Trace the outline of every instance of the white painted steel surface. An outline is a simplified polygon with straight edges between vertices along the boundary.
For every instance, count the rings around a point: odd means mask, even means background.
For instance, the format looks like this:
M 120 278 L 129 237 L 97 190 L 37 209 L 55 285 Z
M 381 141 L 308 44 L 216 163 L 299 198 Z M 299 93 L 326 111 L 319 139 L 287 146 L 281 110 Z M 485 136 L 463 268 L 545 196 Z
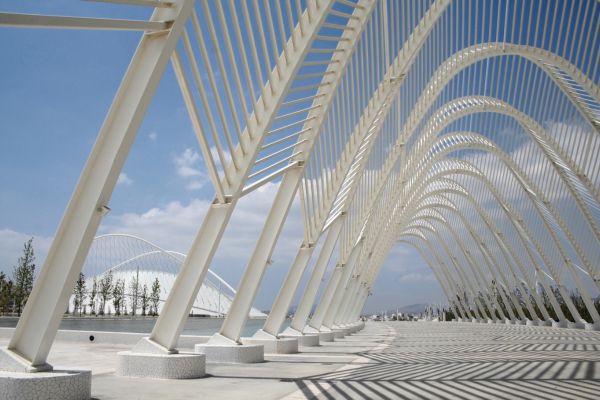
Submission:
M 32 367 L 44 365 L 75 277 L 81 269 L 127 154 L 166 63 L 170 58 L 215 194 L 149 339 L 167 353 L 175 351 L 180 333 L 239 199 L 271 181 L 280 186 L 220 332 L 210 341 L 236 346 L 294 198 L 301 203 L 304 237 L 258 338 L 277 338 L 318 242 L 324 241 L 288 333 L 330 331 L 357 321 L 387 255 L 395 245 L 413 246 L 434 273 L 455 315 L 463 319 L 538 324 L 555 322 L 598 325 L 600 316 L 596 308 L 600 279 L 600 2 L 593 0 L 567 2 L 463 0 L 378 0 L 240 1 L 177 0 L 172 2 L 104 0 L 109 3 L 133 3 L 157 7 L 149 22 L 0 13 L 0 26 L 130 30 L 143 30 L 143 36 L 64 216 L 38 280 L 8 348 Z M 335 266 L 327 283 L 321 285 L 336 246 Z M 582 304 L 576 305 L 569 290 L 578 291 Z

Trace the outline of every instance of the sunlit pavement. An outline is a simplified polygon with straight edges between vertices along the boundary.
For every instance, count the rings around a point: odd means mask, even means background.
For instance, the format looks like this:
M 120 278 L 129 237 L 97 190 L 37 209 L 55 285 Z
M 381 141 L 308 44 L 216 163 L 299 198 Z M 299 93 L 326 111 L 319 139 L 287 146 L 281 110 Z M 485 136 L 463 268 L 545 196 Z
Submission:
M 598 399 L 600 391 L 600 333 L 569 329 L 489 324 L 417 322 L 377 322 L 366 324 L 365 329 L 353 335 L 316 347 L 301 348 L 301 353 L 290 355 L 265 355 L 266 363 L 241 365 L 209 364 L 206 378 L 191 380 L 162 380 L 115 377 L 116 353 L 129 347 L 96 343 L 92 344 L 57 341 L 50 356 L 50 362 L 57 366 L 93 368 L 92 395 L 98 399 L 180 399 L 184 398 L 243 399 L 466 399 Z

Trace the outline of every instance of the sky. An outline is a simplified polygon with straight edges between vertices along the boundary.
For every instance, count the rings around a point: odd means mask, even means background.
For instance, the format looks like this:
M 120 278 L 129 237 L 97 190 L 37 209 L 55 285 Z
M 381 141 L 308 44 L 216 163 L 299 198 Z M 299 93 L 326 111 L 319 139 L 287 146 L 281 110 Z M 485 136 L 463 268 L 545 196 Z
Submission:
M 140 37 L 140 33 L 97 31 L 39 30 L 2 28 L 0 32 L 0 47 L 4 54 L 0 69 L 0 270 L 11 273 L 25 241 L 33 236 L 38 265 L 42 263 L 72 192 L 123 75 Z M 97 233 L 130 233 L 146 239 L 165 249 L 187 253 L 214 193 L 173 72 L 170 65 L 162 79 L 135 141 L 109 204 L 111 210 Z M 440 303 L 444 296 L 433 275 L 414 250 L 405 245 L 398 245 L 389 253 L 365 309 L 368 313 L 418 303 Z M 210 268 L 235 288 L 239 283 L 279 183 L 270 183 L 245 197 L 239 203 Z M 268 311 L 303 238 L 299 205 L 296 201 L 289 215 L 254 306 Z M 1 0 L 0 11 L 79 15 L 110 16 L 124 18 L 148 18 L 149 11 L 134 7 L 116 7 L 86 2 L 53 1 L 49 4 L 31 1 L 13 2 Z M 306 275 L 299 294 L 308 279 Z M 335 262 L 333 257 L 329 271 Z

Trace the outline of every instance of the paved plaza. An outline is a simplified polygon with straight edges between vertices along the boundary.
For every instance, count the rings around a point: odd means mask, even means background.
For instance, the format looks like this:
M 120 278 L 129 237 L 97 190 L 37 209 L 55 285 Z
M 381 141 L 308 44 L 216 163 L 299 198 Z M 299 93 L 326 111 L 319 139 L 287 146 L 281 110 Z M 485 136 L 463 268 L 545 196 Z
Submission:
M 418 322 L 371 322 L 360 332 L 317 347 L 300 347 L 301 353 L 290 355 L 266 355 L 264 364 L 208 364 L 206 378 L 190 380 L 167 380 L 115 377 L 118 351 L 127 350 L 131 346 L 110 344 L 57 341 L 48 360 L 58 368 L 63 366 L 93 369 L 92 397 L 96 399 L 190 399 L 195 398 L 228 399 L 236 398 L 265 400 L 274 399 L 577 399 L 597 399 L 600 392 L 600 333 L 570 329 L 490 324 Z

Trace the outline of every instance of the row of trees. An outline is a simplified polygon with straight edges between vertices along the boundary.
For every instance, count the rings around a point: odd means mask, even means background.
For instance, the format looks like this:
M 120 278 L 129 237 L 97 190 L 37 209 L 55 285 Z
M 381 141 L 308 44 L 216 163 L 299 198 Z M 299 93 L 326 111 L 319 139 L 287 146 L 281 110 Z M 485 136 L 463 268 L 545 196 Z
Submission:
M 73 312 L 81 315 L 87 313 L 89 306 L 89 313 L 96 315 L 104 315 L 107 309 L 109 314 L 111 310 L 110 304 L 111 300 L 115 315 L 128 315 L 128 306 L 131 315 L 136 315 L 140 309 L 141 315 L 158 315 L 158 309 L 161 285 L 157 277 L 150 288 L 145 284 L 141 287 L 137 273 L 130 282 L 127 291 L 125 279 L 114 279 L 112 271 L 108 271 L 99 280 L 94 276 L 91 288 L 87 288 L 85 275 L 81 272 L 75 285 L 73 293 Z M 33 287 L 36 266 L 33 244 L 33 237 L 24 244 L 22 256 L 18 259 L 17 264 L 13 269 L 12 279 L 3 272 L 0 272 L 0 314 L 21 315 Z
M 528 296 L 534 310 L 537 315 L 541 317 L 542 314 L 532 294 L 525 288 L 514 288 L 510 294 L 505 288 L 492 282 L 494 296 L 490 297 L 491 302 L 501 309 L 505 315 L 509 315 L 507 305 L 505 304 L 499 291 L 502 290 L 504 297 L 508 299 L 512 297 L 519 303 L 525 316 L 530 319 L 534 319 L 527 308 L 524 296 Z M 578 290 L 569 291 L 569 297 L 582 318 L 588 322 L 593 321 L 581 295 Z M 572 322 L 576 322 L 565 301 L 559 289 L 555 286 L 551 286 L 550 289 L 553 293 L 563 313 L 568 320 Z M 559 320 L 556 312 L 550 301 L 548 295 L 542 287 L 541 290 L 541 299 L 544 307 L 552 319 Z M 458 305 L 462 299 L 464 303 L 469 304 L 469 300 L 466 291 L 462 297 L 454 300 L 454 306 L 460 310 Z M 491 315 L 485 303 L 483 294 L 479 292 L 478 297 L 479 302 L 484 308 L 485 313 Z M 594 307 L 600 312 L 600 297 L 594 300 Z M 512 303 L 508 305 L 514 315 L 518 315 L 517 311 Z M 448 310 L 447 320 L 451 320 L 454 316 L 452 311 Z M 498 318 L 501 314 L 496 310 L 492 311 Z
M 7 276 L 4 272 L 0 272 L 0 313 L 5 314 L 21 314 L 33 287 L 36 264 L 35 266 L 35 257 L 33 245 L 33 237 L 24 244 L 23 254 L 18 260 L 17 264 L 13 269 L 12 279 Z
M 86 279 L 85 275 L 81 272 L 75 285 L 73 295 L 73 312 L 80 315 L 87 314 L 87 307 L 89 307 L 89 313 L 93 315 L 102 315 L 111 313 L 110 303 L 112 302 L 112 308 L 117 316 L 129 314 L 128 309 L 132 315 L 136 315 L 139 309 L 142 316 L 151 315 L 158 315 L 158 309 L 160 298 L 160 282 L 156 276 L 151 288 L 148 288 L 147 284 L 140 286 L 139 277 L 137 274 L 132 278 L 126 291 L 126 281 L 123 279 L 114 279 L 113 273 L 109 269 L 99 280 L 94 276 L 90 289 L 87 288 Z

